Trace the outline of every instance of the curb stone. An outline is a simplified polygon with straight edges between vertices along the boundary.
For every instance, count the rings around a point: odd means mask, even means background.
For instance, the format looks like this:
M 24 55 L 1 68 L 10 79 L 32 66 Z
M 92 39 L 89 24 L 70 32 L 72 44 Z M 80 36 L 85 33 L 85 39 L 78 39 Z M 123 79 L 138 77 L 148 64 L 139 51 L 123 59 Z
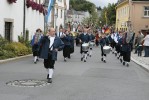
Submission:
M 3 63 L 10 61 L 17 60 L 18 59 L 28 57 L 33 55 L 31 54 L 23 56 L 12 58 L 7 59 L 3 60 L 0 60 L 0 64 Z
M 149 72 L 149 66 L 138 61 L 132 57 L 131 56 L 131 60 L 142 67 L 144 69 Z

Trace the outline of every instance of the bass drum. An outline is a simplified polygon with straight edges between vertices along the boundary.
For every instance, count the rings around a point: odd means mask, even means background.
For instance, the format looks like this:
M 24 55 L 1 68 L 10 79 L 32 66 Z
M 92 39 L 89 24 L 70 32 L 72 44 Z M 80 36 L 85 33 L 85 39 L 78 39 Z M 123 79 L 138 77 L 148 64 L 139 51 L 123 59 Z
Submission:
M 104 46 L 103 49 L 104 54 L 109 54 L 111 50 L 111 47 L 109 46 Z
M 89 47 L 89 43 L 83 43 L 82 46 L 82 51 L 88 51 Z

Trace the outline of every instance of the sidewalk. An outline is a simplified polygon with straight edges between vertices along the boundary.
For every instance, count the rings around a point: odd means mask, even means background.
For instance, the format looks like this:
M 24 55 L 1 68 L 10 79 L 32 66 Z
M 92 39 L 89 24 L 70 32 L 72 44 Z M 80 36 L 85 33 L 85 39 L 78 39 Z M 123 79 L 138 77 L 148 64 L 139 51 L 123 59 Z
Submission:
M 133 61 L 142 67 L 148 70 L 149 72 L 149 57 L 142 57 L 144 56 L 144 52 L 143 52 L 141 57 L 137 57 L 139 56 L 136 54 L 135 55 L 133 51 L 131 54 L 131 60 Z
M 30 56 L 32 56 L 32 54 L 28 54 L 30 55 L 26 55 L 17 57 L 7 59 L 1 60 L 0 59 L 0 64 L 3 63 L 8 62 L 14 60 L 21 59 L 19 58 L 24 58 Z

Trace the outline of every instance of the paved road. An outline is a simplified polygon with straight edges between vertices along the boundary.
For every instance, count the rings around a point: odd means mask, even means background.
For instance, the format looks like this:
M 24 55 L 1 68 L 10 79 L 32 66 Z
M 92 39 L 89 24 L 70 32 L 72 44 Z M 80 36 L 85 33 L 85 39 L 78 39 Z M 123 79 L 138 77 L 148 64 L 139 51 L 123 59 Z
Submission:
M 28 57 L 6 63 L 0 64 L 0 100 L 149 100 L 149 73 L 141 68 L 136 64 L 132 62 L 130 63 L 130 67 L 125 67 L 115 58 L 113 54 L 109 54 L 107 59 L 107 63 L 100 62 L 100 49 L 96 47 L 94 48 L 94 52 L 92 57 L 87 59 L 87 62 L 81 62 L 80 59 L 79 49 L 77 46 L 75 52 L 71 57 L 71 59 L 66 62 L 63 61 L 62 52 L 59 53 L 58 61 L 56 62 L 54 75 L 53 79 L 53 83 L 43 87 L 22 87 L 10 86 L 6 85 L 6 82 L 17 80 L 31 79 L 42 80 L 46 80 L 46 71 L 43 67 L 43 62 L 41 59 L 37 64 L 33 64 L 32 57 Z

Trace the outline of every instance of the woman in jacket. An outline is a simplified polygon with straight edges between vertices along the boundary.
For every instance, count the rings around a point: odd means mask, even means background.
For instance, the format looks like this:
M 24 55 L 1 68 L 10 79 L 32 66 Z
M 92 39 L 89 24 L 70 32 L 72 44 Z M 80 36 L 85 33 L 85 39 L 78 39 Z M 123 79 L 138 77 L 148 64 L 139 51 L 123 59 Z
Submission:
M 42 31 L 39 29 L 37 29 L 35 34 L 34 34 L 33 38 L 31 42 L 33 55 L 34 57 L 34 63 L 36 64 L 38 60 L 39 53 L 40 49 L 40 45 L 41 39 L 43 36 Z
M 64 47 L 63 52 L 64 61 L 66 62 L 66 58 L 70 58 L 70 54 L 71 46 L 72 39 L 70 35 L 69 34 L 68 30 L 67 29 L 61 38 L 64 43 Z

